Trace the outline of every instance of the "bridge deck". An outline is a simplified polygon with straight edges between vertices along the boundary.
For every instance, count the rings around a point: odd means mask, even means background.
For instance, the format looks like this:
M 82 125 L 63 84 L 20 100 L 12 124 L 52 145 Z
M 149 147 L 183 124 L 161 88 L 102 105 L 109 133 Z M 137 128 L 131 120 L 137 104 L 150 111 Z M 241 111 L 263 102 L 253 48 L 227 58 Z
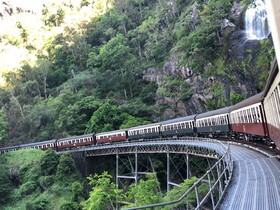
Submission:
M 262 154 L 247 148 L 235 145 L 231 145 L 231 152 L 234 163 L 234 170 L 232 180 L 224 199 L 221 204 L 220 209 L 225 210 L 235 210 L 239 209 L 254 210 L 276 210 L 280 209 L 280 162 L 275 158 L 270 158 Z

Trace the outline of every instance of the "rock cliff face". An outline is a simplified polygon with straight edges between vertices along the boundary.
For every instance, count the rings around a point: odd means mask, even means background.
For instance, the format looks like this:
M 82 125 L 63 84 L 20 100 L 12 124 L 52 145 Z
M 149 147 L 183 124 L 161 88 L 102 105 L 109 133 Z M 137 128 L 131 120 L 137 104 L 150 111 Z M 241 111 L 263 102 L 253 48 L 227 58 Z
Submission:
M 231 102 L 231 94 L 234 93 L 248 97 L 257 93 L 256 84 L 243 72 L 236 71 L 228 72 L 230 74 L 219 74 L 217 73 L 209 77 L 201 74 L 195 73 L 187 66 L 179 66 L 179 55 L 173 55 L 163 66 L 161 69 L 153 67 L 143 71 L 143 80 L 148 81 L 155 81 L 160 87 L 162 84 L 165 77 L 174 77 L 184 79 L 186 84 L 188 85 L 192 94 L 188 100 L 182 100 L 178 97 L 168 97 L 164 96 L 158 92 L 156 100 L 158 108 L 165 107 L 165 108 L 162 114 L 164 120 L 180 116 L 191 115 L 209 110 L 208 104 L 210 100 L 214 100 L 218 97 L 215 88 L 218 87 L 222 87 L 222 95 L 226 100 L 225 105 L 230 105 L 235 102 Z M 240 64 L 244 61 L 250 59 L 253 61 L 260 52 L 260 40 L 247 40 L 245 34 L 243 20 L 244 13 L 246 9 L 242 3 L 236 0 L 233 5 L 230 13 L 228 19 L 221 20 L 221 27 L 220 31 L 222 43 L 225 49 L 222 58 L 226 65 L 231 66 Z M 195 23 L 199 17 L 199 12 L 195 3 L 192 7 L 193 29 L 195 29 Z M 203 67 L 206 70 L 213 65 L 210 63 Z M 251 68 L 255 68 L 255 64 L 252 63 Z

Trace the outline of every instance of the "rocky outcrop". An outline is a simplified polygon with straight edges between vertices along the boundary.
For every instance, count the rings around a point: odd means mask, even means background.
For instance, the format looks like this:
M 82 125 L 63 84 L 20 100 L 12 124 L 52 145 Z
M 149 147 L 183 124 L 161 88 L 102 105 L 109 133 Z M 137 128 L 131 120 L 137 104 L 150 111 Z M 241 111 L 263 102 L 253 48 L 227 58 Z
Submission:
M 235 84 L 232 85 L 231 76 L 221 74 L 213 75 L 207 78 L 193 72 L 192 69 L 187 66 L 180 66 L 179 61 L 180 55 L 175 55 L 173 54 L 168 61 L 167 60 L 161 69 L 152 67 L 142 72 L 143 80 L 156 82 L 161 88 L 166 78 L 170 77 L 184 79 L 185 82 L 190 89 L 191 95 L 189 99 L 182 101 L 179 97 L 180 94 L 173 94 L 174 97 L 167 97 L 158 91 L 156 95 L 156 105 L 161 112 L 162 120 L 170 119 L 176 117 L 190 115 L 207 111 L 207 105 L 210 100 L 217 99 L 217 91 L 214 87 L 221 87 L 223 97 L 227 100 L 226 102 L 228 106 L 232 92 L 247 96 L 252 95 L 255 90 L 247 79 L 242 77 L 242 73 L 234 72 L 234 77 L 237 78 Z M 250 56 L 254 57 L 260 47 L 260 42 L 257 40 L 248 40 L 245 35 L 241 22 L 243 18 L 244 6 L 241 2 L 235 1 L 227 19 L 221 20 L 220 34 L 222 39 L 221 44 L 223 44 L 226 53 L 223 55 L 224 62 L 228 64 L 236 62 L 239 63 L 245 60 Z M 192 5 L 191 18 L 191 27 L 194 31 L 196 27 L 196 21 L 199 20 L 199 13 L 196 2 Z M 207 63 L 204 67 L 204 71 L 207 72 L 213 68 L 213 63 Z M 179 87 L 174 89 L 175 93 L 181 91 Z
M 185 79 L 185 81 L 191 89 L 192 95 L 190 99 L 186 101 L 182 101 L 177 97 L 166 97 L 159 93 L 156 94 L 156 98 L 158 110 L 162 111 L 162 120 L 167 120 L 179 116 L 184 116 L 206 111 L 206 101 L 214 96 L 209 89 L 210 84 L 213 82 L 213 78 L 205 78 L 198 74 L 193 74 L 192 70 L 188 67 L 183 67 L 179 66 L 178 61 L 178 55 L 173 55 L 171 59 L 165 63 L 162 69 L 154 68 L 150 68 L 142 72 L 142 79 L 146 81 L 152 82 L 156 82 L 160 87 L 165 77 L 169 77 L 174 76 Z M 163 106 L 166 109 L 162 110 L 162 109 Z M 180 91 L 178 87 L 178 90 L 173 91 Z
M 243 20 L 242 15 L 243 17 L 244 7 L 244 6 L 242 2 L 240 1 L 234 1 L 233 6 L 230 11 L 230 13 L 229 17 L 234 23 L 238 24 L 242 22 Z
M 231 22 L 227 19 L 224 19 L 221 24 L 221 32 L 223 36 L 227 36 L 231 33 L 236 30 L 236 26 Z

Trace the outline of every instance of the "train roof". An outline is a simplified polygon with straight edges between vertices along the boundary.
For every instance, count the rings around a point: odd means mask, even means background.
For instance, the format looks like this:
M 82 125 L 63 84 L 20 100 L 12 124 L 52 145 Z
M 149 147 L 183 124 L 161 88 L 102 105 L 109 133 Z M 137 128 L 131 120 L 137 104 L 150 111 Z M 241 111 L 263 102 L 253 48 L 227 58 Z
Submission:
M 0 151 L 4 151 L 8 150 L 17 149 L 21 146 L 17 145 L 15 146 L 9 146 L 0 148 Z
M 128 130 L 132 130 L 144 128 L 159 126 L 161 124 L 159 123 L 151 123 L 153 124 L 149 124 L 137 126 L 129 128 Z
M 266 96 L 276 76 L 279 72 L 279 68 L 278 63 L 276 58 L 275 58 L 271 66 L 271 68 L 269 76 L 267 80 L 266 85 L 263 92 L 264 97 Z
M 72 139 L 83 138 L 88 137 L 92 137 L 93 134 L 87 134 L 78 136 L 73 136 L 62 138 L 60 138 L 56 140 L 58 142 Z
M 239 103 L 236 104 L 232 106 L 231 105 L 230 112 L 236 110 L 240 109 L 241 108 L 249 106 L 257 103 L 262 102 L 263 98 L 263 92 L 261 92 L 257 94 L 244 100 Z
M 183 121 L 187 121 L 194 120 L 196 115 L 192 115 L 190 116 L 180 117 L 178 118 L 167 120 L 160 123 L 162 125 L 170 124 Z
M 20 145 L 22 147 L 37 146 L 35 145 L 49 144 L 53 143 L 57 140 L 54 139 L 52 140 L 50 140 L 38 142 L 29 143 Z
M 197 119 L 198 119 L 210 117 L 212 116 L 225 114 L 229 113 L 230 107 L 226 107 L 216 110 L 211 111 L 199 114 L 194 118 Z
M 125 132 L 127 129 L 119 129 L 121 130 L 116 130 L 104 132 L 96 133 L 96 135 L 101 135 L 113 133 Z

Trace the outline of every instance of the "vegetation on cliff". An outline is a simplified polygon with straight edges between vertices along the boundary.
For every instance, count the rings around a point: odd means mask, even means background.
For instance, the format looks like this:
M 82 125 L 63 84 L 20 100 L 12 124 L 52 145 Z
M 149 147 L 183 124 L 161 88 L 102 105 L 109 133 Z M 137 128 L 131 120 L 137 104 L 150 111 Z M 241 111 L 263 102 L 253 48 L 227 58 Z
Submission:
M 213 0 L 209 1 L 179 0 L 99 0 L 95 1 L 87 0 L 65 1 L 52 1 L 44 6 L 42 13 L 35 15 L 12 7 L 12 13 L 2 19 L 3 27 L 0 32 L 1 44 L 1 56 L 0 71 L 2 75 L 0 94 L 0 146 L 39 141 L 80 134 L 118 129 L 147 123 L 221 107 L 235 103 L 247 96 L 256 93 L 262 89 L 267 76 L 273 53 L 270 40 L 261 41 L 255 50 L 246 51 L 245 59 L 240 61 L 230 54 L 230 36 L 222 30 L 221 23 L 227 18 L 235 24 L 237 28 L 242 29 L 242 23 L 232 18 L 231 9 L 237 1 L 231 0 Z M 150 69 L 156 69 L 157 78 L 145 79 L 145 72 Z M 197 96 L 204 99 L 198 101 L 194 108 L 188 105 Z M 204 78 L 196 85 L 192 85 L 189 80 L 200 80 L 196 78 Z M 188 69 L 188 76 L 180 70 Z M 252 1 L 243 1 L 242 6 Z

